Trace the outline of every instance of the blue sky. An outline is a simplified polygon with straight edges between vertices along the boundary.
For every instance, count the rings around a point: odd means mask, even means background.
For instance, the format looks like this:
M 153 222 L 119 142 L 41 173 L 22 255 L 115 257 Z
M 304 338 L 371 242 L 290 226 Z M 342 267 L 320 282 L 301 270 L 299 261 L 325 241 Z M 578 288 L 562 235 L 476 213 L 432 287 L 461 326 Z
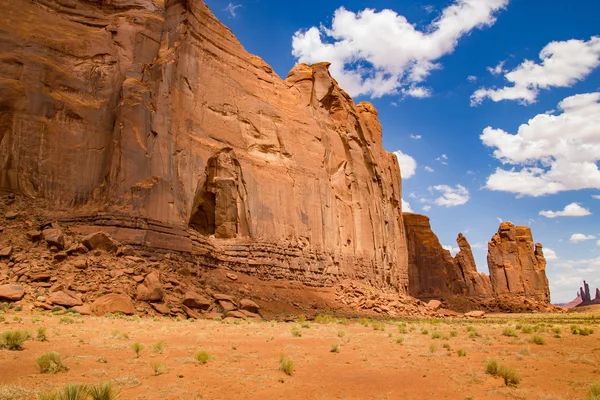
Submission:
M 498 228 L 499 219 L 532 227 L 534 239 L 553 251 L 546 251 L 553 303 L 570 301 L 584 278 L 594 287 L 600 287 L 600 93 L 600 1 L 523 0 L 371 1 L 350 0 L 289 2 L 269 0 L 206 0 L 213 13 L 231 29 L 248 51 L 261 57 L 282 77 L 298 62 L 332 61 L 331 72 L 356 101 L 371 101 L 379 111 L 385 149 L 400 155 L 403 172 L 403 198 L 414 211 L 430 216 L 433 229 L 444 245 L 456 247 L 456 235 L 462 231 L 472 244 L 479 271 L 487 272 L 487 242 Z

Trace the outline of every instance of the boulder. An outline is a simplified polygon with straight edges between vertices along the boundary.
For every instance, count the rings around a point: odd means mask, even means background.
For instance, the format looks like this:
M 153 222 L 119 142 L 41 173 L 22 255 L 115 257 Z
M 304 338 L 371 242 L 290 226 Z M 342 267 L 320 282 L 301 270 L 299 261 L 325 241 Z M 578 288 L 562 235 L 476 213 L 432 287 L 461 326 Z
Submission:
M 92 314 L 90 305 L 84 305 L 72 307 L 72 310 L 82 315 L 90 315 Z
M 26 233 L 27 238 L 32 242 L 36 242 L 42 239 L 42 232 L 38 230 L 31 230 Z
M 199 319 L 203 318 L 202 317 L 202 314 L 184 305 L 182 305 L 182 308 L 184 312 L 185 312 L 188 318 Z
M 13 247 L 5 247 L 1 249 L 0 250 L 0 258 L 10 258 L 13 252 Z
M 82 239 L 82 244 L 90 250 L 104 250 L 110 252 L 116 252 L 118 249 L 118 245 L 109 235 L 101 231 L 90 234 Z
M 60 250 L 64 249 L 65 241 L 64 235 L 61 229 L 55 228 L 51 228 L 49 229 L 45 229 L 42 233 L 44 239 L 49 247 L 53 246 Z
M 242 299 L 240 302 L 240 308 L 243 310 L 248 311 L 252 313 L 257 313 L 260 308 L 254 301 L 247 299 Z
M 208 310 L 212 305 L 212 301 L 194 292 L 186 292 L 183 299 L 182 304 L 188 307 L 192 308 L 204 310 Z
M 233 310 L 231 311 L 227 311 L 226 313 L 226 317 L 238 318 L 242 319 L 246 319 L 247 317 L 247 316 L 244 312 L 240 311 Z
M 22 299 L 25 295 L 25 291 L 23 287 L 18 285 L 10 285 L 0 285 L 0 300 L 5 301 L 18 301 Z
M 84 254 L 89 252 L 88 248 L 82 244 L 81 243 L 77 243 L 69 246 L 65 253 L 69 254 L 69 255 L 78 253 L 79 254 Z
M 18 212 L 10 211 L 5 214 L 5 219 L 8 220 L 12 220 L 16 219 L 19 215 L 19 213 Z
M 89 268 L 88 267 L 88 263 L 87 259 L 76 259 L 71 262 L 71 264 L 73 267 L 81 270 Z
M 172 312 L 171 311 L 168 306 L 162 303 L 151 303 L 152 308 L 159 313 L 164 315 L 168 315 Z
M 133 256 L 135 255 L 135 251 L 133 247 L 129 245 L 125 245 L 118 248 L 117 252 L 117 256 Z
M 227 272 L 229 273 L 226 273 L 226 277 L 231 280 L 236 281 L 238 278 L 236 274 L 231 273 Z
M 231 302 L 226 300 L 219 300 L 218 302 L 221 307 L 225 312 L 232 311 L 236 310 L 237 308 L 234 303 Z
M 156 271 L 154 271 L 145 276 L 144 282 L 137 286 L 136 295 L 136 299 L 139 301 L 162 301 L 164 294 L 163 285 L 161 282 L 159 273 Z
M 427 308 L 434 311 L 438 310 L 441 307 L 442 303 L 438 300 L 437 300 L 433 299 L 435 300 L 430 300 L 426 305 Z
M 125 294 L 107 294 L 95 300 L 91 306 L 91 310 L 94 314 L 102 316 L 107 313 L 120 313 L 128 315 L 134 314 L 135 310 L 130 297 Z
M 483 311 L 471 311 L 464 314 L 465 317 L 478 318 L 484 318 L 485 316 L 485 312 Z
M 51 293 L 48 299 L 50 303 L 67 307 L 81 306 L 83 303 L 81 299 L 81 295 L 75 292 L 67 290 L 62 291 L 58 291 Z

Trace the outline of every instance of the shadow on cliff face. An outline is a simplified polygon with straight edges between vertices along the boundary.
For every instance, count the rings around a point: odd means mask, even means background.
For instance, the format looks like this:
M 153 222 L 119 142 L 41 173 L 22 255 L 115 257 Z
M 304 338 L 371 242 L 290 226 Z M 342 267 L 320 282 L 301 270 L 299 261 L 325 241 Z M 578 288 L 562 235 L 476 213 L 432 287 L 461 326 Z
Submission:
M 250 235 L 248 222 L 249 214 L 246 204 L 247 195 L 243 178 L 241 166 L 232 148 L 223 148 L 208 160 L 203 178 L 199 181 L 189 223 L 191 227 L 207 237 L 213 235 L 217 238 L 227 238 L 246 237 Z

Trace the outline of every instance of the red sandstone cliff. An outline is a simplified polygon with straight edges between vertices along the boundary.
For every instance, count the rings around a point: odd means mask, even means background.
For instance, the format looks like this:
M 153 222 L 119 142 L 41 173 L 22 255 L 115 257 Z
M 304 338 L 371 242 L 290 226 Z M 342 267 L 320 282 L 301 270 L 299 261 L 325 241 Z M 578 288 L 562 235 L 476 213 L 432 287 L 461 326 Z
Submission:
M 194 253 L 202 265 L 224 265 L 233 269 L 275 277 L 291 277 L 312 284 L 332 283 L 341 277 L 359 278 L 378 285 L 386 284 L 405 291 L 408 284 L 407 253 L 401 209 L 400 171 L 395 156 L 383 150 L 377 112 L 370 103 L 355 104 L 330 76 L 327 63 L 296 66 L 284 81 L 261 59 L 246 52 L 234 35 L 214 17 L 201 0 L 123 0 L 107 2 L 64 0 L 17 0 L 3 3 L 0 36 L 0 189 L 44 199 L 48 208 L 83 233 L 94 231 L 99 224 L 121 242 Z
M 506 294 L 522 296 L 545 302 L 550 302 L 548 281 L 545 273 L 546 261 L 543 254 L 542 245 L 533 241 L 531 229 L 524 226 L 516 226 L 509 222 L 502 222 L 497 232 L 488 244 L 488 266 L 493 290 L 495 295 L 501 295 Z

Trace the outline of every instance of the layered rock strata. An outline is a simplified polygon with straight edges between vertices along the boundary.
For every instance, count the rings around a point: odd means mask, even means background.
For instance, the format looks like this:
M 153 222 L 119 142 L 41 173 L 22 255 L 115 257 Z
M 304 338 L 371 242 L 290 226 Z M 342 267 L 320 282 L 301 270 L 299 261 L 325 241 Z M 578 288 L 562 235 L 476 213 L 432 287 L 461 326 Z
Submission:
M 283 81 L 263 60 L 247 53 L 231 32 L 216 19 L 201 0 L 124 0 L 111 2 L 18 0 L 4 4 L 0 39 L 0 189 L 42 199 L 55 216 L 68 210 L 67 224 L 80 225 L 79 232 L 94 233 L 99 224 L 122 243 L 138 243 L 197 254 L 200 262 L 217 262 L 238 270 L 300 279 L 318 286 L 349 277 L 406 292 L 408 282 L 407 253 L 402 219 L 400 173 L 395 155 L 384 152 L 377 112 L 369 102 L 356 105 L 329 74 L 327 63 L 296 66 Z

